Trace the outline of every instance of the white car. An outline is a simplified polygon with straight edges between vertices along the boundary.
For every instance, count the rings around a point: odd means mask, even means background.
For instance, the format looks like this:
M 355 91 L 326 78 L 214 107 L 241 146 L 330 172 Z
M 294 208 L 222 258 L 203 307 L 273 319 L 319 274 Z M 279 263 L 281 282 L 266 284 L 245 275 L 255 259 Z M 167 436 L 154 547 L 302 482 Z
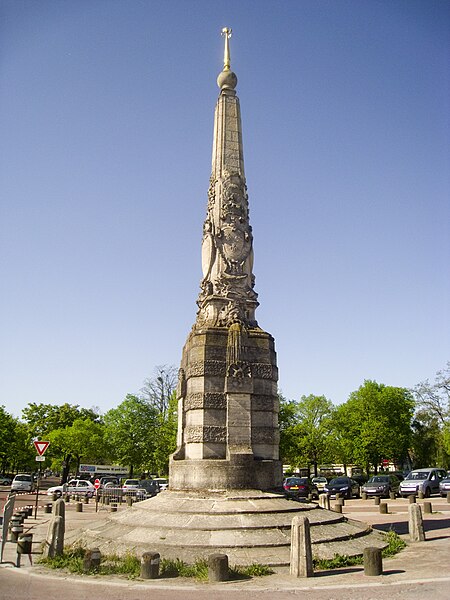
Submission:
M 35 486 L 32 475 L 28 474 L 17 474 L 14 478 L 11 485 L 11 492 L 15 491 L 17 492 L 21 491 L 26 492 L 32 492 L 35 490 Z
M 165 478 L 154 478 L 153 481 L 157 483 L 161 492 L 168 489 L 169 485 L 169 483 L 167 479 Z
M 93 497 L 96 491 L 95 487 L 90 481 L 86 480 L 78 479 L 74 479 L 64 484 L 52 487 L 47 490 L 47 495 L 51 496 L 55 493 L 59 497 L 66 493 L 72 494 L 76 494 L 85 495 L 88 497 Z

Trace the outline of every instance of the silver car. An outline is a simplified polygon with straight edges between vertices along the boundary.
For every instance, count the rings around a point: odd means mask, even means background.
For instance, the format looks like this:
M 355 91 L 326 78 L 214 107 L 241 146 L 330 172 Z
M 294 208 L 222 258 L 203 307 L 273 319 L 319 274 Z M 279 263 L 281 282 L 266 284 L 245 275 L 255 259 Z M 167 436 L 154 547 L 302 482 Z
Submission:
M 27 492 L 34 492 L 35 486 L 32 475 L 28 474 L 17 474 L 14 478 L 11 485 L 11 491 L 20 492 L 18 491 Z
M 440 482 L 447 477 L 447 473 L 444 469 L 438 468 L 422 468 L 411 471 L 405 479 L 400 483 L 400 495 L 404 497 L 411 495 L 415 495 L 422 491 L 424 497 L 430 497 L 432 493 L 440 493 L 439 486 Z
M 445 498 L 450 491 L 450 476 L 447 476 L 447 477 L 441 480 L 439 485 L 439 489 L 440 495 Z

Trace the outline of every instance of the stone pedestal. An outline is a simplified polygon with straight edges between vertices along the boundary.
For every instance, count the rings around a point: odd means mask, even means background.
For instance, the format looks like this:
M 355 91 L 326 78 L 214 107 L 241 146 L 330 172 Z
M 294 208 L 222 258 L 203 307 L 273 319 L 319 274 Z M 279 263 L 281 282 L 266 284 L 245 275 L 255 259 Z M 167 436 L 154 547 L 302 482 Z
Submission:
M 282 486 L 282 468 L 279 458 L 279 449 L 277 378 L 276 356 L 272 336 L 258 328 L 249 329 L 239 326 L 231 330 L 227 327 L 218 327 L 203 329 L 194 328 L 185 345 L 179 375 L 178 395 L 179 433 L 177 450 L 171 458 L 169 480 L 171 490 L 206 490 L 251 489 L 269 490 Z M 230 359 L 230 347 L 235 351 Z

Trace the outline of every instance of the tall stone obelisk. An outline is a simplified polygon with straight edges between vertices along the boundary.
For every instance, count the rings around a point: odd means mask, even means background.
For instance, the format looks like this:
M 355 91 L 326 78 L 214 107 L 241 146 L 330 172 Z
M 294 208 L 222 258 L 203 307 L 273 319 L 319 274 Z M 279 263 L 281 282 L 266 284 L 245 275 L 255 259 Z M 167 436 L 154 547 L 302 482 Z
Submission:
M 170 490 L 274 489 L 282 484 L 282 473 L 279 454 L 277 371 L 273 337 L 258 327 L 254 313 L 259 303 L 254 289 L 252 229 L 249 222 L 249 209 L 244 167 L 240 105 L 236 93 L 237 77 L 230 67 L 229 41 L 232 29 L 225 28 L 221 31 L 225 41 L 224 66 L 217 80 L 220 91 L 215 111 L 212 165 L 206 218 L 204 223 L 201 253 L 203 275 L 199 297 L 197 318 L 183 350 L 178 387 L 178 446 L 170 461 Z

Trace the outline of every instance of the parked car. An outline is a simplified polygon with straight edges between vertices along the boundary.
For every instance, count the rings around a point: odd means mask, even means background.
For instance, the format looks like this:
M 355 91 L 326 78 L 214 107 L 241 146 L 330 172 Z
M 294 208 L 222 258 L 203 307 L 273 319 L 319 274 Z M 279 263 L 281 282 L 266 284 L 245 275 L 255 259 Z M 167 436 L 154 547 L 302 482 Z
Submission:
M 301 498 L 314 497 L 318 498 L 319 493 L 316 485 L 312 483 L 311 479 L 307 477 L 297 477 L 293 476 L 285 479 L 283 483 L 284 491 L 287 497 Z
M 120 483 L 118 478 L 113 476 L 106 476 L 100 478 L 100 489 L 104 488 L 105 487 L 120 487 Z
M 152 497 L 159 493 L 160 490 L 158 482 L 152 479 L 145 479 L 139 481 L 139 489 L 144 489 L 147 497 Z
M 139 479 L 126 479 L 123 484 L 122 487 L 122 491 L 125 492 L 134 489 L 139 489 L 139 485 L 140 481 Z
M 441 480 L 439 486 L 439 491 L 441 496 L 443 497 L 447 496 L 447 493 L 450 492 L 450 478 L 448 475 L 447 477 Z
M 321 492 L 325 489 L 324 488 L 328 481 L 326 477 L 318 476 L 317 477 L 313 477 L 311 480 L 313 484 L 317 487 L 318 491 Z
M 13 480 L 9 477 L 5 476 L 0 476 L 0 485 L 5 486 L 11 485 L 12 481 Z
M 11 484 L 11 491 L 15 491 L 17 492 L 21 491 L 28 492 L 33 492 L 35 489 L 35 485 L 31 474 L 17 474 L 14 478 Z
M 338 493 L 347 498 L 358 497 L 360 496 L 360 487 L 358 482 L 349 477 L 343 476 L 332 479 L 324 488 L 324 492 L 331 497 L 335 497 L 337 493 Z
M 160 491 L 163 491 L 168 489 L 169 485 L 169 483 L 167 479 L 165 478 L 154 478 L 153 481 L 154 481 L 159 485 Z
M 409 474 L 400 484 L 400 495 L 405 497 L 422 491 L 425 497 L 430 497 L 431 494 L 440 492 L 439 486 L 441 481 L 447 477 L 447 473 L 444 469 L 438 468 L 424 468 L 412 470 Z
M 85 495 L 88 497 L 93 497 L 96 491 L 95 487 L 90 481 L 81 479 L 74 479 L 66 483 L 61 485 L 50 487 L 47 491 L 47 495 L 51 496 L 55 493 L 59 498 L 64 493 Z
M 388 498 L 391 492 L 395 492 L 396 496 L 399 492 L 400 482 L 395 475 L 377 475 L 370 478 L 369 481 L 362 486 L 361 491 L 364 492 L 369 496 L 376 496 Z

